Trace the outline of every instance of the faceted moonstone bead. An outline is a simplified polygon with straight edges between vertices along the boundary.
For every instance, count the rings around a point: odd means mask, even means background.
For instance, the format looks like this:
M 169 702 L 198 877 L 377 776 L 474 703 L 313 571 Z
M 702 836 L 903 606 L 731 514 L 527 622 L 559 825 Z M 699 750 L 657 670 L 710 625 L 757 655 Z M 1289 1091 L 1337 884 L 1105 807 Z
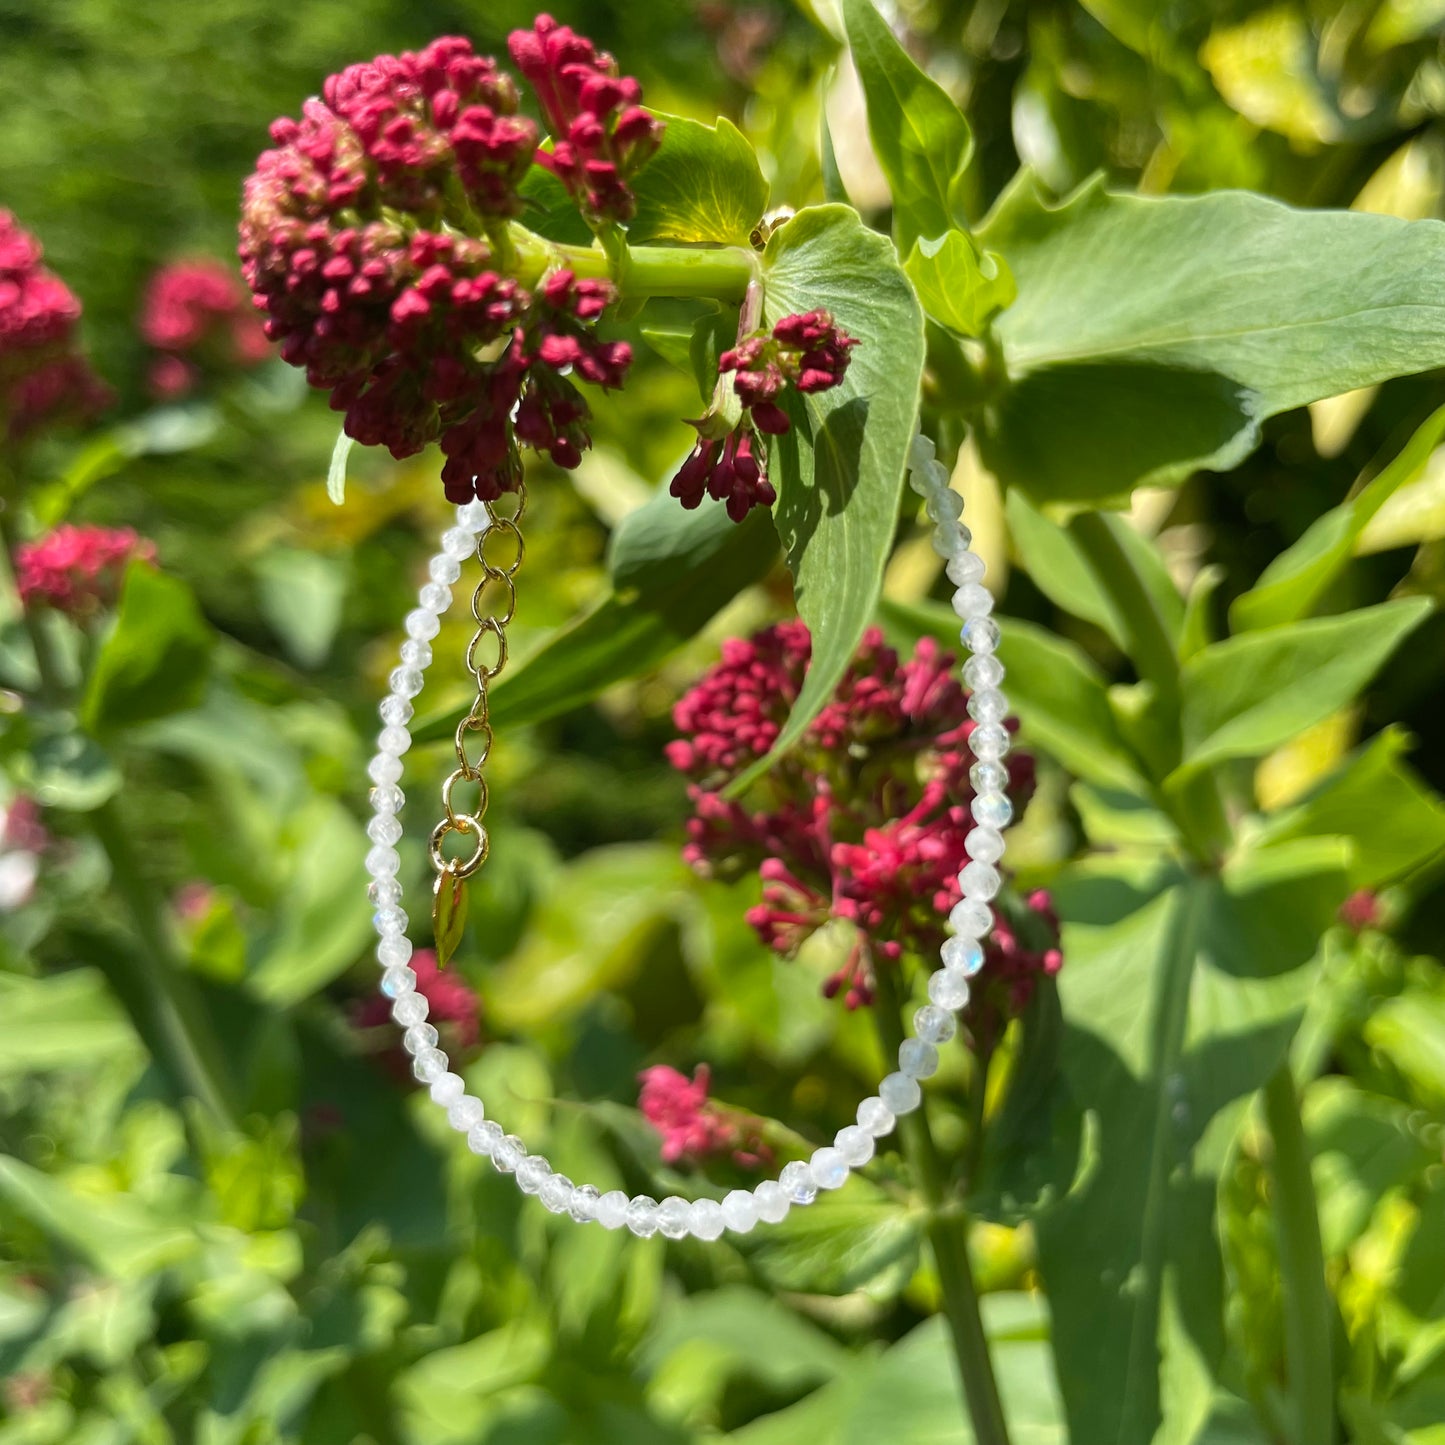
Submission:
M 440 1037 L 434 1026 L 426 1023 L 418 1023 L 405 1028 L 402 1037 L 403 1047 L 410 1053 L 417 1056 L 426 1051 L 436 1049 Z
M 840 1129 L 835 1137 L 835 1145 L 851 1169 L 865 1165 L 872 1157 L 875 1151 L 875 1141 L 871 1132 L 860 1125 L 854 1124 Z
M 477 548 L 474 532 L 467 527 L 457 526 L 444 532 L 441 538 L 441 550 L 443 554 L 460 562 L 471 554 Z
M 961 1009 L 969 1002 L 970 990 L 967 978 L 962 971 L 946 968 L 934 972 L 928 980 L 928 993 L 931 1001 L 940 1007 L 954 1011 Z
M 451 1128 L 458 1132 L 465 1133 L 483 1121 L 486 1113 L 482 1101 L 474 1096 L 463 1096 L 449 1107 L 447 1112 L 448 1122 Z
M 946 968 L 970 977 L 982 969 L 984 958 L 983 948 L 976 938 L 964 936 L 947 938 L 941 949 L 941 957 Z
M 896 1120 L 893 1112 L 878 1096 L 871 1096 L 862 1100 L 858 1107 L 856 1116 L 859 1125 L 865 1129 L 876 1138 L 885 1136 L 893 1130 Z
M 406 724 L 414 714 L 414 708 L 410 701 L 395 694 L 388 694 L 382 701 L 379 707 L 380 718 L 385 726 L 398 726 Z
M 658 1206 L 656 1201 L 649 1196 L 639 1195 L 631 1199 L 627 1207 L 625 1221 L 629 1230 L 639 1237 L 646 1238 L 656 1234 L 658 1227 Z
M 379 935 L 394 934 L 404 934 L 409 926 L 409 916 L 401 907 L 388 905 L 377 909 L 373 916 L 373 926 Z M 390 822 L 395 823 L 395 818 L 373 818 L 372 823 Z
M 971 805 L 971 812 L 976 823 L 997 830 L 1002 829 L 1011 821 L 1013 814 L 1013 807 L 1007 796 L 1000 791 L 978 795 Z
M 460 575 L 461 569 L 460 563 L 457 559 L 445 554 L 432 557 L 428 570 L 430 580 L 446 585 L 454 583 Z
M 801 1161 L 793 1161 L 783 1167 L 780 1173 L 779 1182 L 791 1202 L 802 1205 L 811 1204 L 817 1195 L 817 1185 L 810 1172 L 809 1166 Z
M 974 654 L 991 654 L 996 650 L 1000 640 L 1000 631 L 996 622 L 990 616 L 971 616 L 961 629 L 961 641 Z
M 559 1214 L 569 1210 L 574 1189 L 572 1181 L 563 1174 L 551 1173 L 544 1182 L 540 1194 L 541 1202 L 552 1213 Z
M 1005 791 L 1009 780 L 1007 768 L 1001 761 L 983 761 L 973 763 L 969 773 L 970 780 L 976 793 L 980 795 Z
M 937 523 L 942 523 L 958 519 L 963 514 L 964 504 L 962 496 L 949 488 L 942 488 L 931 492 L 927 498 L 926 509 L 930 519 Z
M 1001 876 L 995 865 L 973 861 L 963 868 L 959 875 L 960 885 L 966 897 L 979 901 L 987 902 L 996 896 L 1001 885 Z
M 1009 750 L 1011 740 L 1007 731 L 1001 724 L 982 724 L 974 729 L 968 739 L 968 745 L 977 760 L 988 762 L 999 762 Z
M 407 699 L 413 698 L 422 691 L 425 678 L 420 670 L 412 666 L 402 665 L 392 670 L 389 676 L 389 692 Z
M 986 618 L 993 611 L 994 600 L 988 589 L 979 581 L 962 584 L 955 592 L 952 601 L 953 610 L 961 618 L 969 620 Z
M 779 1181 L 762 1181 L 754 1188 L 753 1193 L 759 1220 L 766 1223 L 777 1223 L 786 1217 L 791 1205 L 790 1197 Z
M 400 758 L 390 753 L 381 752 L 373 756 L 368 766 L 368 774 L 377 785 L 384 785 L 397 782 L 402 775 L 403 767 Z
M 367 897 L 377 908 L 385 908 L 401 902 L 401 886 L 395 878 L 374 879 L 368 884 Z
M 419 602 L 422 608 L 439 614 L 447 610 L 453 600 L 451 587 L 431 580 L 420 589 Z
M 365 864 L 367 872 L 374 877 L 394 876 L 400 870 L 400 856 L 394 848 L 379 845 L 372 848 L 366 855 Z
M 401 663 L 405 666 L 424 672 L 431 664 L 434 658 L 432 647 L 424 640 L 410 637 L 402 643 L 399 653 Z
M 391 814 L 379 814 L 372 817 L 366 828 L 367 837 L 373 842 L 385 846 L 394 846 L 402 836 L 402 826 L 398 818 Z M 380 931 L 404 931 L 406 925 L 404 921 L 397 928 L 390 927 L 391 919 L 399 914 L 405 920 L 404 910 L 389 908 L 379 910 L 373 921 Z
M 668 1196 L 659 1205 L 657 1211 L 657 1227 L 664 1236 L 671 1239 L 681 1239 L 687 1235 L 691 1215 L 689 1201 L 679 1196 Z
M 397 997 L 391 1011 L 393 1019 L 403 1028 L 424 1021 L 428 1014 L 429 1007 L 425 997 L 415 992 L 407 992 Z
M 986 903 L 965 898 L 950 911 L 949 922 L 961 938 L 976 939 L 984 937 L 993 926 L 993 913 Z
M 742 1234 L 749 1232 L 756 1224 L 760 1216 L 757 1202 L 753 1192 L 738 1189 L 731 1191 L 721 1203 L 721 1215 L 725 1227 L 732 1232 Z
M 403 621 L 404 629 L 409 637 L 421 640 L 429 640 L 437 635 L 440 629 L 440 621 L 436 613 L 424 607 L 418 607 L 407 613 Z
M 908 464 L 911 470 L 920 471 L 932 461 L 935 455 L 935 445 L 931 439 L 920 431 L 913 438 L 910 445 Z
M 391 999 L 397 999 L 416 990 L 417 976 L 413 970 L 408 967 L 387 968 L 382 976 L 380 987 L 383 994 Z
M 886 1076 L 880 1083 L 879 1096 L 886 1107 L 896 1116 L 907 1114 L 917 1108 L 921 1101 L 921 1090 L 918 1081 L 901 1072 L 894 1072 Z
M 970 716 L 980 723 L 999 723 L 1008 715 L 1009 705 L 1006 695 L 996 687 L 974 691 L 969 699 L 967 707 Z
M 833 1146 L 824 1146 L 815 1151 L 809 1163 L 809 1171 L 815 1183 L 822 1189 L 833 1190 L 841 1187 L 846 1181 L 849 1173 L 847 1161 L 840 1150 Z
M 484 1120 L 469 1131 L 467 1137 L 467 1145 L 472 1152 L 483 1156 L 490 1157 L 503 1136 L 502 1127 L 493 1120 Z
M 431 1085 L 447 1072 L 448 1059 L 445 1053 L 435 1048 L 426 1048 L 417 1053 L 413 1060 L 413 1074 L 423 1084 Z
M 1004 676 L 1004 668 L 995 656 L 986 654 L 968 658 L 963 669 L 963 678 L 966 686 L 972 690 L 996 688 L 1002 681 Z
M 596 1220 L 599 1200 L 599 1193 L 595 1186 L 584 1184 L 573 1189 L 567 1208 L 572 1219 L 579 1223 L 587 1223 Z
M 981 582 L 985 574 L 985 562 L 974 552 L 963 552 L 957 554 L 949 560 L 946 569 L 948 577 L 957 586 Z
M 971 858 L 984 863 L 997 863 L 1005 851 L 1004 839 L 999 831 L 993 828 L 979 826 L 972 829 L 965 837 L 965 848 Z
M 458 524 L 473 535 L 483 531 L 491 524 L 486 504 L 478 499 L 460 505 L 457 512 Z
M 972 535 L 969 529 L 956 521 L 947 521 L 936 527 L 931 540 L 935 552 L 947 559 L 967 549 L 972 539 Z
M 447 1108 L 461 1098 L 465 1091 L 465 1082 L 459 1075 L 447 1071 L 430 1085 L 430 1096 L 435 1103 Z
M 369 797 L 370 806 L 376 814 L 394 814 L 399 812 L 404 802 L 404 795 L 401 789 L 394 784 L 372 788 Z M 395 897 L 400 897 L 399 884 L 395 888 Z
M 722 1205 L 716 1200 L 704 1198 L 694 1201 L 690 1207 L 690 1215 L 687 1228 L 698 1239 L 708 1241 L 717 1240 L 721 1235 L 725 1226 Z
M 376 953 L 379 964 L 384 968 L 400 967 L 409 963 L 413 953 L 413 947 L 409 940 L 403 936 L 389 935 L 380 940 L 377 946 Z
M 379 752 L 390 755 L 400 756 L 408 750 L 412 740 L 409 730 L 400 725 L 388 725 L 382 729 L 378 736 L 377 744 Z
M 956 1034 L 957 1022 L 952 1012 L 930 1003 L 918 1009 L 914 1016 L 914 1030 L 918 1039 L 928 1044 L 937 1045 L 949 1041 Z
M 905 1040 L 899 1047 L 899 1071 L 911 1078 L 919 1080 L 930 1077 L 936 1072 L 938 1065 L 938 1052 L 934 1045 L 922 1039 L 915 1038 Z
M 604 1193 L 597 1200 L 595 1215 L 598 1223 L 610 1230 L 619 1229 L 625 1224 L 630 1201 L 622 1190 L 612 1190 Z
M 492 1152 L 493 1163 L 500 1173 L 513 1173 L 527 1156 L 525 1145 L 521 1139 L 514 1135 L 506 1135 L 496 1143 Z
M 539 1155 L 529 1155 L 517 1164 L 516 1174 L 518 1187 L 525 1193 L 531 1195 L 538 1194 L 552 1171 L 546 1157 Z

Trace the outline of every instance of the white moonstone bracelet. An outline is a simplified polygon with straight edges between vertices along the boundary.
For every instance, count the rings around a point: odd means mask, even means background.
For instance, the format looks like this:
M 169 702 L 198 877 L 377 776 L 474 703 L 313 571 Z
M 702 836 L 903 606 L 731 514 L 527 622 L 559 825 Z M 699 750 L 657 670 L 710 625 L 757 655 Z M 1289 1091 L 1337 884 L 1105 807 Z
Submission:
M 639 1236 L 718 1238 L 725 1230 L 745 1234 L 759 1223 L 779 1223 L 793 1206 L 808 1205 L 823 1191 L 841 1188 L 852 1170 L 864 1166 L 900 1116 L 920 1107 L 920 1082 L 937 1071 L 938 1046 L 953 1038 L 974 977 L 984 964 L 983 942 L 994 922 L 989 904 L 1001 888 L 1000 862 L 1013 809 L 1007 796 L 1008 700 L 999 689 L 1005 671 L 995 655 L 1000 636 L 980 557 L 969 551 L 970 533 L 960 520 L 962 505 L 930 440 L 920 433 L 911 444 L 908 479 L 935 524 L 933 542 L 957 588 L 952 603 L 962 622 L 961 640 L 971 655 L 962 672 L 976 729 L 971 734 L 974 825 L 964 841 L 970 861 L 958 875 L 963 896 L 948 917 L 953 932 L 941 948 L 941 965 L 927 980 L 929 1002 L 914 1012 L 913 1035 L 900 1046 L 898 1065 L 858 1107 L 855 1119 L 807 1160 L 787 1163 L 778 1177 L 716 1199 L 651 1198 L 575 1184 L 490 1118 L 441 1050 L 413 969 L 399 875 L 402 758 L 412 741 L 407 727 L 440 624 L 465 559 L 476 551 L 489 519 L 481 502 L 461 506 L 429 567 L 418 605 L 405 619 L 406 640 L 380 711 L 382 727 L 369 769 L 373 815 L 367 830 L 373 846 L 367 856 L 381 983 L 417 1076 L 467 1144 L 552 1212 L 611 1229 L 626 1227 Z

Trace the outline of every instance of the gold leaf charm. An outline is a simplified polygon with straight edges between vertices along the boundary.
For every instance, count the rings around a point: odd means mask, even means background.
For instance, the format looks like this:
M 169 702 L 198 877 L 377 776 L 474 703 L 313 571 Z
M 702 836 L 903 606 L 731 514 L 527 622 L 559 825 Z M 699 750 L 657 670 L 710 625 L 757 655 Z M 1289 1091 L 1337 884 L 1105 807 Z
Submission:
M 434 887 L 433 921 L 438 967 L 445 967 L 453 955 L 463 935 L 467 913 L 467 896 L 465 880 L 451 865 L 438 874 Z

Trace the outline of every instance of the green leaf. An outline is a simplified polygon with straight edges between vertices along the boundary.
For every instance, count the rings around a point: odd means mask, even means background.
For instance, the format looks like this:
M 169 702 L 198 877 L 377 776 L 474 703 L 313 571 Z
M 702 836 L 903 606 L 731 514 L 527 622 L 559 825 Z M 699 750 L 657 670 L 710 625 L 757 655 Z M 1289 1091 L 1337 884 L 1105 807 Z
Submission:
M 186 1208 L 195 1208 L 195 1199 L 173 1200 L 171 1217 L 147 1206 L 134 1196 L 105 1192 L 76 1192 L 61 1179 L 35 1169 L 17 1159 L 0 1156 L 0 1200 L 102 1272 L 119 1279 L 141 1278 L 198 1253 L 201 1244 L 185 1218 Z
M 685 117 L 657 114 L 666 124 L 662 145 L 633 183 L 638 209 L 628 228 L 628 240 L 635 244 L 658 241 L 746 245 L 767 207 L 769 188 L 750 143 L 730 121 L 720 116 L 713 127 Z
M 101 648 L 89 678 L 81 712 L 87 729 L 102 733 L 147 722 L 199 705 L 206 691 L 214 639 L 188 587 L 178 578 L 141 563 L 133 563 L 126 572 L 114 626 Z
M 1136 485 L 1176 483 L 1198 467 L 1229 468 L 1254 449 L 1264 418 L 1318 399 L 1445 363 L 1445 223 L 1404 221 L 1362 213 L 1303 212 L 1246 192 L 1157 197 L 1110 193 L 1096 180 L 1056 207 L 1046 201 L 1035 178 L 1026 173 L 1004 196 L 976 237 L 979 245 L 1004 255 L 1018 284 L 1018 297 L 996 322 L 1009 380 L 984 419 L 983 453 L 992 471 L 1037 499 L 1099 500 L 1123 497 Z
M 1388 727 L 1299 803 L 1270 819 L 1258 839 L 1259 846 L 1312 836 L 1338 836 L 1349 840 L 1354 847 L 1350 873 L 1353 886 L 1374 889 L 1439 856 L 1445 849 L 1445 804 L 1402 762 L 1409 743 L 1402 729 Z
M 268 912 L 268 928 L 257 943 L 249 976 L 251 991 L 270 1002 L 284 1007 L 305 999 L 350 967 L 365 946 L 371 928 L 365 909 L 354 906 L 366 889 L 364 859 L 369 844 L 357 821 L 334 799 L 317 797 L 287 819 L 281 862 L 288 865 L 279 898 Z
M 1430 600 L 1410 597 L 1334 617 L 1311 620 L 1232 638 L 1203 648 L 1182 669 L 1184 753 L 1181 776 L 1224 758 L 1261 757 L 1350 702 L 1369 682 L 1397 645 L 1433 610 Z
M 1082 1184 L 1038 1220 L 1040 1262 L 1053 1314 L 1053 1340 L 1072 1439 L 1096 1445 L 1147 1445 L 1160 1422 L 1160 1373 L 1187 1368 L 1165 1348 L 1187 1339 L 1189 1371 L 1215 1371 L 1223 1351 L 1223 1273 L 1212 1230 L 1218 1175 L 1232 1137 L 1234 1112 L 1282 1062 L 1315 979 L 1310 960 L 1346 886 L 1339 847 L 1311 841 L 1276 855 L 1242 856 L 1219 878 L 1185 878 L 1153 859 L 1146 874 L 1117 862 L 1073 871 L 1060 880 L 1054 896 L 1066 921 L 1059 988 L 1066 1025 L 1061 1067 L 1075 1103 L 1089 1118 L 1090 1155 Z M 1166 1304 L 1181 1317 L 1166 1321 Z
M 24 790 L 46 806 L 85 813 L 98 807 L 117 793 L 122 785 L 121 773 L 107 753 L 93 740 L 74 730 L 43 732 L 29 748 L 17 754 L 12 765 L 14 779 Z
M 1413 989 L 1385 1001 L 1366 1021 L 1364 1035 L 1371 1047 L 1378 1050 L 1436 1106 L 1445 1103 L 1445 994 Z
M 695 511 L 687 511 L 664 491 L 624 519 L 613 540 L 614 591 L 580 618 L 556 632 L 533 653 L 504 672 L 491 691 L 491 718 L 498 727 L 538 722 L 585 705 L 606 687 L 654 668 L 695 635 L 731 598 L 766 575 L 776 560 L 775 539 L 765 513 L 756 510 L 741 525 L 730 522 L 722 504 L 707 500 Z M 422 721 L 413 732 L 417 742 L 433 742 L 452 735 L 464 707 Z
M 855 1358 L 838 1379 L 788 1408 L 771 1413 L 724 1437 L 732 1445 L 869 1445 L 884 1439 L 902 1445 L 975 1445 L 944 1319 L 936 1315 L 881 1353 L 869 1352 Z M 1013 1445 L 1066 1445 L 1067 1439 L 1050 1355 L 1046 1311 L 1039 1297 L 1000 1292 L 980 1300 L 983 1323 Z
M 1017 289 L 1006 262 L 995 252 L 979 252 L 965 232 L 953 229 L 941 238 L 921 238 L 915 241 L 903 267 L 916 289 L 921 303 L 930 317 L 964 337 L 978 337 L 984 333 L 993 317 L 1013 301 Z
M 355 441 L 344 431 L 340 430 L 334 445 L 328 469 L 327 484 L 327 494 L 329 499 L 338 506 L 344 503 L 347 466 L 348 458 Z
M 771 753 L 734 784 L 740 790 L 795 744 L 833 692 L 875 611 L 897 519 L 907 457 L 917 418 L 924 349 L 921 311 L 887 239 L 867 230 L 852 209 L 830 205 L 806 209 L 773 234 L 768 244 L 765 319 L 769 326 L 785 315 L 824 306 L 859 344 L 841 386 L 800 399 L 790 433 L 772 440 L 770 468 L 780 496 L 773 515 L 792 570 L 798 611 L 812 633 L 812 660 L 804 686 Z
M 1355 540 L 1355 555 L 1369 555 L 1388 550 L 1437 541 L 1445 535 L 1445 460 L 1437 453 L 1426 466 L 1420 478 L 1403 487 L 1386 501 Z
M 328 658 L 340 623 L 350 579 L 347 559 L 297 548 L 277 547 L 268 549 L 256 558 L 251 566 L 258 583 L 258 600 L 263 617 L 281 639 L 287 653 L 301 668 L 316 669 Z
M 954 101 L 906 53 L 870 0 L 843 0 L 842 11 L 850 49 L 865 94 L 872 145 L 892 191 L 895 221 L 902 246 L 909 246 L 917 237 L 942 237 L 959 222 L 959 183 L 972 153 L 972 137 L 967 123 Z
M 1419 427 L 1402 450 L 1356 496 L 1320 516 L 1296 542 L 1272 560 L 1254 587 L 1236 599 L 1230 610 L 1230 621 L 1235 632 L 1280 625 L 1306 615 L 1353 554 L 1360 535 L 1394 493 L 1420 476 L 1445 432 L 1445 407 L 1441 407 Z
M 47 978 L 0 977 L 0 1077 L 7 1078 L 32 1071 L 95 1066 L 115 1058 L 133 1055 L 139 1046 L 136 1035 L 99 973 L 86 967 Z

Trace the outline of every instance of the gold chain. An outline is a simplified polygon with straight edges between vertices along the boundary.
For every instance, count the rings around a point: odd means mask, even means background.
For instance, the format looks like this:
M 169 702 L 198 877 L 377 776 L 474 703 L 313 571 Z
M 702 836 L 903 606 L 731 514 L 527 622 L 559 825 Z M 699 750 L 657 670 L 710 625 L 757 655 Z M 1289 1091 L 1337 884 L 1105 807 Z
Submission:
M 438 875 L 438 898 L 446 884 L 455 895 L 461 883 L 477 872 L 488 858 L 490 843 L 484 820 L 488 805 L 488 788 L 482 771 L 494 743 L 489 713 L 489 687 L 506 665 L 508 654 L 506 629 L 514 617 L 517 603 L 515 579 L 526 552 L 520 526 L 526 505 L 525 486 L 519 486 L 512 515 L 499 515 L 493 502 L 484 502 L 489 525 L 478 536 L 476 555 L 483 572 L 471 598 L 471 612 L 477 626 L 466 652 L 466 664 L 477 685 L 474 701 L 455 729 L 456 767 L 444 781 L 441 792 L 444 816 L 431 834 L 430 857 Z M 448 833 L 466 833 L 476 840 L 470 857 L 447 860 L 441 847 Z M 461 811 L 454 801 L 454 789 L 462 782 L 475 784 L 479 790 L 478 802 L 471 811 Z M 501 609 L 484 606 L 484 595 L 495 582 L 505 590 L 505 605 Z M 494 639 L 496 657 L 488 664 L 481 652 L 488 638 Z M 480 736 L 480 747 L 474 758 L 468 754 L 468 741 Z M 509 560 L 492 560 L 502 546 L 515 553 Z

